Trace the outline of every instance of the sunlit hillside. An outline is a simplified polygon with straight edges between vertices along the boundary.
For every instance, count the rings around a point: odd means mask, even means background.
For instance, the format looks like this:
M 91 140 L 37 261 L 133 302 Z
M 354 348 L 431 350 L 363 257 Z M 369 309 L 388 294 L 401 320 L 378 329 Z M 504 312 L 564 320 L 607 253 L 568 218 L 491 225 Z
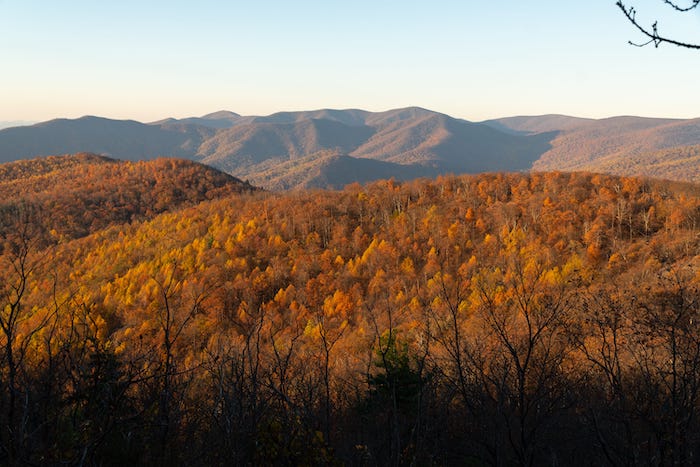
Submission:
M 79 154 L 71 156 L 59 156 L 0 164 L 0 228 L 5 236 L 17 229 L 19 220 L 34 232 L 33 243 L 40 242 L 41 246 L 84 236 L 107 227 L 151 218 L 161 213 L 196 204 L 203 201 L 255 189 L 233 177 L 206 166 L 189 161 L 170 159 L 136 162 L 119 161 L 92 154 Z
M 554 458 L 563 465 L 633 464 L 640 459 L 694 459 L 698 445 L 685 434 L 697 431 L 700 340 L 697 335 L 700 189 L 695 185 L 579 173 L 488 174 L 406 182 L 382 181 L 335 191 L 299 191 L 282 194 L 244 189 L 218 196 L 229 184 L 210 186 L 200 192 L 201 168 L 174 161 L 124 165 L 88 157 L 50 162 L 92 173 L 111 166 L 125 186 L 149 186 L 153 174 L 192 188 L 189 203 L 168 205 L 169 196 L 158 196 L 164 211 L 125 218 L 113 198 L 95 198 L 88 211 L 117 216 L 121 221 L 39 247 L 32 240 L 62 226 L 39 221 L 47 209 L 69 213 L 74 196 L 13 218 L 5 225 L 3 239 L 0 327 L 0 441 L 3 459 L 11 463 L 51 464 L 186 465 L 352 465 L 547 464 Z M 60 191 L 37 190 L 31 176 L 22 190 L 29 201 L 59 196 Z

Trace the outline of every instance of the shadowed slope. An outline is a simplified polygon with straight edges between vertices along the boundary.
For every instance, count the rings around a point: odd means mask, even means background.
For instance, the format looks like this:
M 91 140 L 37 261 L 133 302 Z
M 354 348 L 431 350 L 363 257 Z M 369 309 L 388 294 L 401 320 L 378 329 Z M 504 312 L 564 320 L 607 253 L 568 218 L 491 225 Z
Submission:
M 428 176 L 448 172 L 458 173 L 503 170 L 526 170 L 544 152 L 551 148 L 548 143 L 555 133 L 526 136 L 507 134 L 484 125 L 454 118 L 424 109 L 412 107 L 377 113 L 323 110 L 314 112 L 282 113 L 240 124 L 219 133 L 200 147 L 202 161 L 267 187 L 298 187 L 318 183 L 322 186 L 340 187 L 349 180 L 338 171 L 332 169 L 319 179 L 315 175 L 322 169 L 311 161 L 321 161 L 318 155 L 350 155 L 353 159 L 351 173 L 355 174 L 357 181 L 378 179 L 378 173 L 386 174 L 388 167 L 395 167 L 397 178 Z M 362 159 L 389 162 L 392 166 L 356 162 Z M 269 185 L 271 167 L 278 163 L 273 185 Z M 285 171 L 289 173 L 288 180 L 283 180 Z M 300 177 L 302 170 L 309 172 Z M 403 171 L 402 166 L 410 167 Z
M 403 178 L 413 173 L 416 177 L 447 173 L 470 173 L 494 171 L 549 170 L 585 170 L 618 174 L 637 174 L 685 180 L 700 180 L 700 169 L 696 155 L 700 140 L 700 120 L 684 120 L 620 117 L 597 120 L 557 115 L 511 117 L 475 123 L 418 107 L 410 107 L 382 112 L 325 109 L 299 112 L 281 112 L 266 116 L 242 116 L 224 110 L 196 118 L 170 119 L 147 125 L 136 122 L 87 117 L 75 120 L 55 120 L 32 126 L 0 130 L 0 162 L 46 155 L 88 151 L 130 160 L 144 160 L 162 156 L 182 157 L 200 161 L 265 187 L 341 186 L 347 182 L 347 173 L 353 173 L 357 181 L 376 179 L 381 174 Z M 351 165 L 346 173 L 328 168 L 330 156 L 348 156 L 353 159 L 335 159 L 334 166 L 342 160 Z M 394 166 L 364 163 L 357 160 L 383 161 Z M 396 168 L 395 173 L 387 174 L 388 167 Z
M 303 120 L 295 123 L 256 123 L 240 125 L 219 133 L 199 147 L 203 162 L 235 171 L 236 167 L 262 162 L 268 159 L 293 159 L 312 154 L 325 149 L 329 149 L 339 152 L 351 152 L 372 134 L 373 129 L 366 126 L 351 126 L 332 120 Z

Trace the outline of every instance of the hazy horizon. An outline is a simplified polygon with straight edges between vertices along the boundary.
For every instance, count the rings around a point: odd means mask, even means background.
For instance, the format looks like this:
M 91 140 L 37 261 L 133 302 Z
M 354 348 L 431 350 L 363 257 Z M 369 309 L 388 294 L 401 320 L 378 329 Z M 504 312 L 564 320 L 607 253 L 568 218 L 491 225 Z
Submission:
M 69 4 L 11 0 L 0 0 L 0 58 L 3 62 L 0 121 L 40 121 L 89 115 L 149 122 L 171 117 L 186 118 L 226 109 L 245 115 L 267 115 L 280 111 L 359 108 L 372 111 L 418 106 L 472 121 L 523 115 L 563 114 L 591 119 L 620 115 L 673 118 L 698 118 L 700 94 L 695 91 L 700 71 L 699 53 L 670 46 L 635 48 L 627 42 L 642 40 L 612 1 L 565 3 L 552 0 L 509 6 L 458 1 L 416 2 L 357 2 L 342 4 L 305 0 L 291 4 L 273 0 L 261 3 L 206 1 L 193 4 L 155 0 L 146 4 L 130 0 L 113 4 L 77 0 Z M 649 0 L 632 0 L 644 25 L 658 18 L 662 32 L 698 43 L 699 13 L 671 14 L 662 3 Z
M 356 107 L 341 109 L 332 109 L 328 107 L 323 108 L 284 110 L 277 111 L 267 114 L 262 114 L 248 115 L 228 109 L 222 109 L 216 110 L 199 115 L 165 116 L 154 120 L 146 121 L 128 117 L 124 118 L 112 117 L 91 113 L 87 113 L 74 117 L 58 116 L 45 120 L 41 120 L 29 121 L 25 120 L 17 121 L 18 120 L 10 121 L 0 120 L 0 130 L 8 128 L 23 126 L 29 126 L 53 120 L 62 119 L 68 119 L 73 120 L 88 117 L 106 118 L 116 120 L 130 120 L 137 121 L 141 123 L 152 124 L 172 118 L 179 120 L 191 118 L 201 118 L 213 113 L 222 112 L 232 112 L 240 115 L 244 117 L 264 117 L 278 113 L 310 112 L 326 110 L 337 110 L 341 111 L 358 110 L 373 112 L 362 108 Z M 695 117 L 682 118 L 676 117 L 670 117 L 663 115 L 632 115 L 626 114 L 612 115 L 608 115 L 600 117 L 591 117 L 587 116 L 566 114 L 546 113 L 547 114 L 529 115 L 524 114 L 510 115 L 506 115 L 480 120 L 472 120 L 462 117 L 446 114 L 452 117 L 459 118 L 476 123 L 490 120 L 494 120 L 506 118 L 522 118 L 539 117 L 553 115 L 568 117 L 587 119 L 603 119 L 617 117 L 633 117 L 667 119 L 691 119 L 700 118 L 700 113 Z M 394 110 L 399 110 L 399 108 L 379 110 L 375 112 L 386 112 Z M 419 107 L 421 106 L 407 106 L 402 108 Z M 440 112 L 434 109 L 425 109 L 431 111 Z

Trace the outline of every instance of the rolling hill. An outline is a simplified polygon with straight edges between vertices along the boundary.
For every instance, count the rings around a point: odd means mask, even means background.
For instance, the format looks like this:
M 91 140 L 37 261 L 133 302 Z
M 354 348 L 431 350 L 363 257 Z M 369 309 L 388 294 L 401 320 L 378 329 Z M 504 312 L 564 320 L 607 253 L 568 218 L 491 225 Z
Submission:
M 148 161 L 119 161 L 96 155 L 83 153 L 69 156 L 54 156 L 0 164 L 0 237 L 5 238 L 8 232 L 17 229 L 17 222 L 26 223 L 45 242 L 78 238 L 112 225 L 148 219 L 166 211 L 174 210 L 208 200 L 254 190 L 251 186 L 213 168 L 187 160 L 159 159 Z
M 697 146 L 700 142 L 700 119 L 686 120 L 654 119 L 634 117 L 615 117 L 607 119 L 597 120 L 563 130 L 551 143 L 553 148 L 543 154 L 533 165 L 534 170 L 578 170 L 602 172 L 620 175 L 642 175 L 696 182 L 700 180 L 700 168 L 697 157 Z
M 476 123 L 417 107 L 371 112 L 357 109 L 281 112 L 266 116 L 244 116 L 228 111 L 220 111 L 200 117 L 169 119 L 147 124 L 134 121 L 84 117 L 74 120 L 59 119 L 30 126 L 0 130 L 0 162 L 67 153 L 92 152 L 127 160 L 147 160 L 162 156 L 192 159 L 214 167 L 268 189 L 290 189 L 306 187 L 337 188 L 350 181 L 368 181 L 389 177 L 404 179 L 433 176 L 442 173 L 474 173 L 495 171 L 556 170 L 582 170 L 624 175 L 645 175 L 685 181 L 700 181 L 698 150 L 700 146 L 700 120 L 657 119 L 634 117 L 615 117 L 598 120 L 557 115 L 511 117 Z
M 527 170 L 548 147 L 552 134 L 523 135 L 500 131 L 483 124 L 469 122 L 425 109 L 413 107 L 375 113 L 355 109 L 282 112 L 267 116 L 245 117 L 232 112 L 222 111 L 199 117 L 163 120 L 149 124 L 87 116 L 74 120 L 59 119 L 23 128 L 12 128 L 0 131 L 0 162 L 65 153 L 92 152 L 127 160 L 144 160 L 162 156 L 187 158 L 199 161 L 268 188 L 339 187 L 348 182 L 373 180 L 386 177 L 404 179 L 450 172 L 460 173 L 505 170 Z
M 178 119 L 170 118 L 155 122 L 151 125 L 160 125 L 168 127 L 175 127 L 179 124 L 186 124 L 197 125 L 210 128 L 219 129 L 228 128 L 250 117 L 243 117 L 233 112 L 227 111 L 220 111 L 212 113 L 199 117 L 193 117 L 182 119 Z
M 493 127 L 519 134 L 535 134 L 539 132 L 557 130 L 558 134 L 551 142 L 552 147 L 533 163 L 533 170 L 593 171 L 621 175 L 636 175 L 695 182 L 700 181 L 700 119 L 687 120 L 647 118 L 624 116 L 596 120 L 554 115 L 536 117 L 515 117 L 483 122 Z
M 531 135 L 516 135 L 502 132 L 481 124 L 472 123 L 420 108 L 410 108 L 378 113 L 372 113 L 356 110 L 283 113 L 238 124 L 229 129 L 220 131 L 201 146 L 198 155 L 201 161 L 268 188 L 309 186 L 315 184 L 320 187 L 338 187 L 349 180 L 345 174 L 353 173 L 356 177 L 349 181 L 368 181 L 391 176 L 399 179 L 432 176 L 438 173 L 474 173 L 486 171 L 512 171 L 527 170 L 538 157 L 549 148 L 550 133 Z M 343 163 L 344 170 L 323 169 L 327 176 L 319 177 L 312 176 L 323 168 L 309 164 L 308 156 L 313 156 L 311 160 L 326 160 L 317 154 L 348 156 L 342 159 L 334 159 L 333 164 Z M 271 165 L 288 172 L 298 173 L 300 167 L 305 166 L 310 172 L 300 179 L 306 180 L 300 185 L 296 176 L 285 178 L 283 172 L 274 178 L 279 182 L 271 185 L 267 176 Z M 368 161 L 380 161 L 386 163 L 381 165 Z

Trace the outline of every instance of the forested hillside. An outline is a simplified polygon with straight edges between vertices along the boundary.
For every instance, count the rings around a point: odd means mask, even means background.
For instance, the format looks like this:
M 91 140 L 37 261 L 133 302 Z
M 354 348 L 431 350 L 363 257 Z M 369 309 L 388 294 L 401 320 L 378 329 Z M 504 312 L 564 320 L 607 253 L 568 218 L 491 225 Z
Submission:
M 5 229 L 0 324 L 0 455 L 4 463 L 146 465 L 549 465 L 592 465 L 691 464 L 698 455 L 700 360 L 698 283 L 700 188 L 692 185 L 579 173 L 536 173 L 447 177 L 403 183 L 391 181 L 352 185 L 341 191 L 243 192 L 57 242 L 47 248 L 34 247 L 31 230 Z M 48 229 L 40 209 L 31 211 L 30 223 Z
M 517 134 L 533 134 L 555 131 L 560 132 L 551 141 L 551 148 L 545 152 L 533 163 L 532 168 L 539 171 L 555 170 L 582 171 L 591 171 L 628 176 L 647 176 L 694 182 L 700 181 L 700 173 L 698 169 L 698 145 L 700 141 L 700 119 L 683 120 L 631 117 L 616 117 L 597 120 L 580 119 L 558 115 L 535 117 L 515 117 L 483 122 L 503 131 L 511 131 Z
M 204 201 L 255 189 L 231 176 L 201 164 L 183 160 L 170 159 L 136 162 L 119 161 L 96 155 L 83 153 L 71 156 L 57 156 L 0 164 L 0 234 L 5 235 L 15 229 L 18 216 L 41 240 L 42 246 L 62 240 L 78 238 L 110 226 L 151 218 L 161 213 Z M 40 239 L 36 237 L 31 239 L 35 244 Z

